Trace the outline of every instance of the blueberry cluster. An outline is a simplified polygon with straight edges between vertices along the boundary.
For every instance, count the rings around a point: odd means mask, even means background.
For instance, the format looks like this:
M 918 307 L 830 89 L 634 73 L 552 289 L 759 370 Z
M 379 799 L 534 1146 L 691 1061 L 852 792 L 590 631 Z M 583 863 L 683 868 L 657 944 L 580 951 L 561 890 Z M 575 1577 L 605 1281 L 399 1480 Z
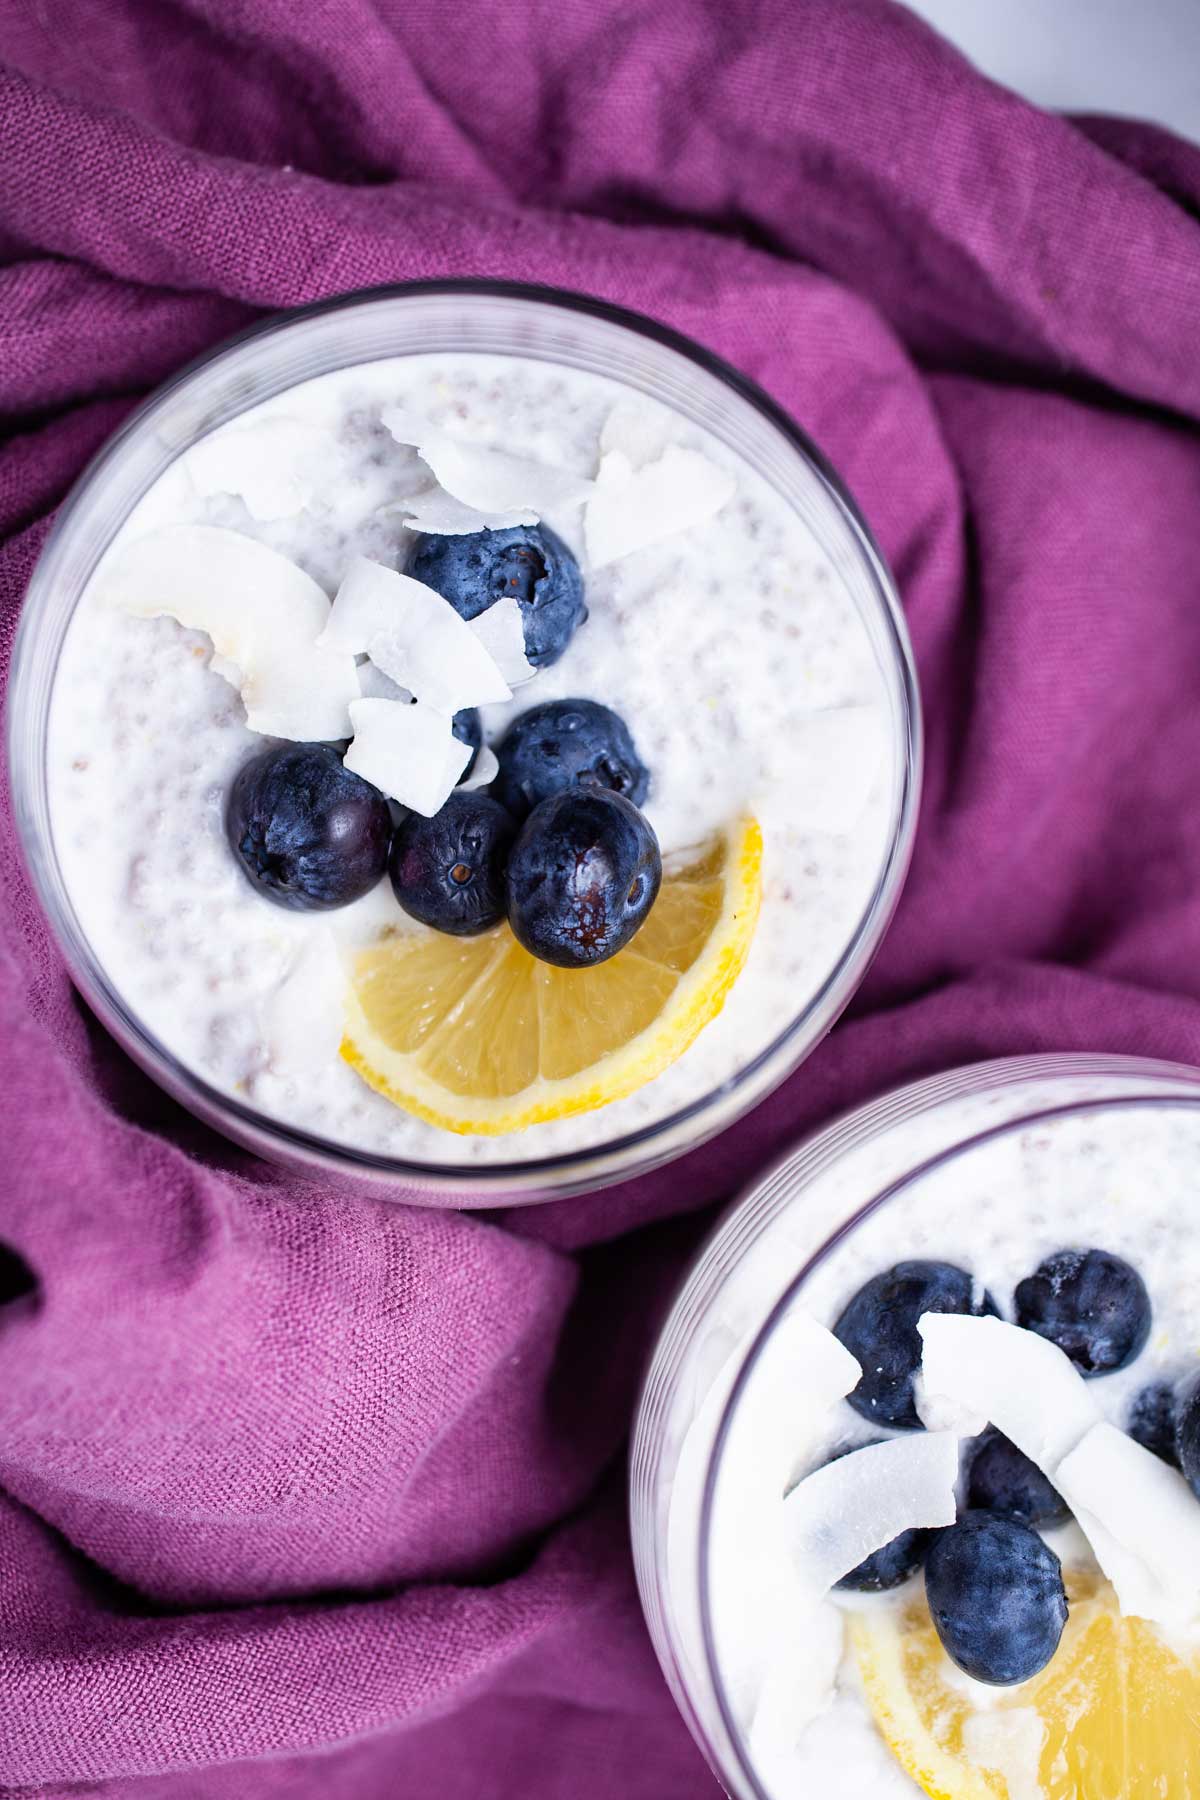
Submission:
M 639 809 L 650 780 L 626 725 L 615 712 L 593 700 L 550 701 L 520 716 L 497 749 L 498 773 L 491 791 L 457 789 L 433 818 L 398 812 L 377 789 L 345 768 L 338 745 L 289 743 L 258 753 L 239 771 L 228 797 L 225 828 L 236 857 L 256 889 L 275 903 L 298 911 L 342 907 L 365 895 L 387 871 L 400 907 L 426 926 L 461 937 L 486 931 L 507 917 L 516 939 L 541 960 L 567 968 L 591 967 L 615 955 L 635 935 L 657 898 L 663 870 L 656 835 Z M 504 597 L 515 599 L 520 610 L 526 658 L 534 668 L 555 663 L 587 615 L 578 565 L 567 547 L 545 525 L 454 536 L 421 536 L 409 572 L 435 589 L 468 621 Z M 452 731 L 472 752 L 462 780 L 475 768 L 484 739 L 480 713 L 470 708 L 455 715 Z
M 956 1524 L 939 1531 L 907 1531 L 860 1563 L 839 1585 L 852 1591 L 880 1591 L 898 1586 L 924 1566 L 929 1612 L 948 1655 L 964 1672 L 985 1683 L 1008 1684 L 1027 1679 L 1044 1667 L 1056 1650 L 1068 1613 L 1059 1561 L 1037 1529 L 1060 1524 L 1070 1516 L 1066 1504 L 1039 1468 L 998 1431 L 990 1428 L 968 1449 L 964 1507 Z M 833 1328 L 864 1370 L 848 1404 L 873 1423 L 897 1430 L 921 1430 L 914 1385 L 923 1354 L 917 1321 L 927 1312 L 999 1316 L 996 1304 L 967 1271 L 939 1261 L 908 1261 L 873 1277 L 849 1300 Z M 1015 1323 L 1056 1343 L 1089 1380 L 1128 1367 L 1148 1342 L 1152 1313 L 1150 1298 L 1138 1272 L 1119 1256 L 1095 1248 L 1062 1250 L 1048 1257 L 1014 1290 Z M 1131 1436 L 1182 1470 L 1200 1498 L 1200 1382 L 1181 1398 L 1169 1384 L 1157 1382 L 1139 1392 L 1127 1423 Z
M 520 717 L 498 747 L 495 792 L 457 789 L 432 819 L 410 812 L 395 822 L 383 794 L 344 767 L 340 749 L 326 744 L 288 744 L 265 750 L 243 765 L 230 790 L 226 814 L 228 839 L 246 875 L 266 898 L 291 909 L 316 910 L 344 906 L 368 892 L 387 870 L 400 907 L 424 925 L 460 937 L 484 932 L 507 916 L 515 937 L 537 958 L 562 967 L 581 968 L 604 962 L 627 944 L 645 920 L 659 892 L 663 867 L 655 833 L 631 797 L 644 798 L 649 781 L 624 722 L 611 710 L 588 699 L 551 702 Z M 477 748 L 482 736 L 465 720 L 458 734 Z

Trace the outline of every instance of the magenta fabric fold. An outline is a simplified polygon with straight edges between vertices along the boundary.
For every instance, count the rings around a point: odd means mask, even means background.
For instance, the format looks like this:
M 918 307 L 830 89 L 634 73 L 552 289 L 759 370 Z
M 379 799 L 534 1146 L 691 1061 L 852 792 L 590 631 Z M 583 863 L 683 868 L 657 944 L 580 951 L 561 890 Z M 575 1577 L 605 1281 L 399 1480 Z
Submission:
M 188 1119 L 129 1064 L 76 998 L 31 897 L 5 810 L 0 938 L 0 1309 L 0 1788 L 44 1794 L 419 1800 L 698 1800 L 717 1789 L 672 1707 L 639 1618 L 624 1520 L 624 1454 L 639 1372 L 669 1293 L 715 1207 L 802 1132 L 902 1080 L 986 1055 L 1091 1048 L 1200 1061 L 1200 435 L 1200 151 L 1137 124 L 1051 118 L 989 84 L 904 10 L 883 0 L 460 0 L 53 0 L 0 0 L 0 652 L 6 663 L 25 584 L 57 503 L 129 406 L 182 362 L 267 311 L 385 281 L 470 274 L 560 284 L 641 308 L 733 360 L 793 412 L 844 472 L 899 575 L 928 709 L 928 780 L 915 862 L 895 925 L 851 1013 L 796 1077 L 714 1145 L 644 1180 L 561 1205 L 488 1217 L 428 1212 L 257 1163 Z

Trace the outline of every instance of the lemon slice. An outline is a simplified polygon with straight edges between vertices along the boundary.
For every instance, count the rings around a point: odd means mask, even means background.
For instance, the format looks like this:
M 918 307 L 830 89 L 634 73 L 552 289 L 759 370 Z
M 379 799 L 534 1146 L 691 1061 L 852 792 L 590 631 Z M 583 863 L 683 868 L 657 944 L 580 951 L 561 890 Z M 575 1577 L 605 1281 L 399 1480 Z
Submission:
M 1070 1617 L 1054 1658 L 1037 1677 L 1010 1689 L 989 1690 L 989 1705 L 977 1708 L 965 1679 L 948 1663 L 923 1600 L 902 1612 L 857 1613 L 850 1624 L 850 1639 L 877 1726 L 904 1770 L 932 1800 L 1154 1800 L 1200 1800 L 1200 1655 L 1177 1654 L 1148 1622 L 1120 1614 L 1111 1587 L 1093 1577 L 1069 1583 Z
M 666 868 L 655 906 L 631 943 L 615 957 L 589 970 L 563 970 L 536 960 L 518 944 L 505 924 L 476 938 L 457 938 L 420 928 L 395 934 L 359 956 L 354 966 L 342 1055 L 373 1088 L 410 1113 L 455 1133 L 497 1135 L 593 1109 L 630 1094 L 674 1062 L 721 1007 L 747 956 L 761 900 L 762 837 L 757 821 L 747 817 L 703 849 Z

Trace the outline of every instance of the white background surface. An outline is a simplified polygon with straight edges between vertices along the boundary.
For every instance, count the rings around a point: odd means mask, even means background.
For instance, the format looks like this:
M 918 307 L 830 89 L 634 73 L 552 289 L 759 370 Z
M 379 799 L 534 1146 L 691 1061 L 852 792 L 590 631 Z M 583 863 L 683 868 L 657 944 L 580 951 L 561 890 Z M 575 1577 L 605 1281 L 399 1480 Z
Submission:
M 957 45 L 986 73 L 1050 109 L 1101 112 L 1152 119 L 1200 143 L 1200 0 L 907 0 L 908 4 Z

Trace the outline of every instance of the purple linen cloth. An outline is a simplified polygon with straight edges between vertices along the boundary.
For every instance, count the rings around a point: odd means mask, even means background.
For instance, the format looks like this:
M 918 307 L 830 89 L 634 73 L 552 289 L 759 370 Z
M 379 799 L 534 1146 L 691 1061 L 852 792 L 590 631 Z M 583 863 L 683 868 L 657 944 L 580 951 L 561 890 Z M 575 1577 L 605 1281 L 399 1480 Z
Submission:
M 188 1120 L 131 1067 L 76 999 L 31 898 L 4 816 L 0 980 L 0 1276 L 15 1295 L 27 1264 L 37 1288 L 0 1312 L 0 1787 L 43 1794 L 382 1800 L 690 1800 L 716 1792 L 660 1681 L 637 1610 L 623 1518 L 623 1451 L 639 1368 L 669 1290 L 715 1204 L 806 1128 L 900 1080 L 988 1054 L 1087 1048 L 1200 1060 L 1200 436 L 1200 153 L 1148 128 L 1047 117 L 989 84 L 902 9 L 879 0 L 306 0 L 0 0 L 0 653 L 5 663 L 26 580 L 56 506 L 84 461 L 149 385 L 265 310 L 406 277 L 485 275 L 587 289 L 666 319 L 753 374 L 816 436 L 853 486 L 899 576 L 918 653 L 930 727 L 928 782 L 917 859 L 895 927 L 849 1018 L 785 1087 L 710 1149 L 642 1181 L 569 1204 L 487 1219 L 423 1212 L 258 1164 Z

